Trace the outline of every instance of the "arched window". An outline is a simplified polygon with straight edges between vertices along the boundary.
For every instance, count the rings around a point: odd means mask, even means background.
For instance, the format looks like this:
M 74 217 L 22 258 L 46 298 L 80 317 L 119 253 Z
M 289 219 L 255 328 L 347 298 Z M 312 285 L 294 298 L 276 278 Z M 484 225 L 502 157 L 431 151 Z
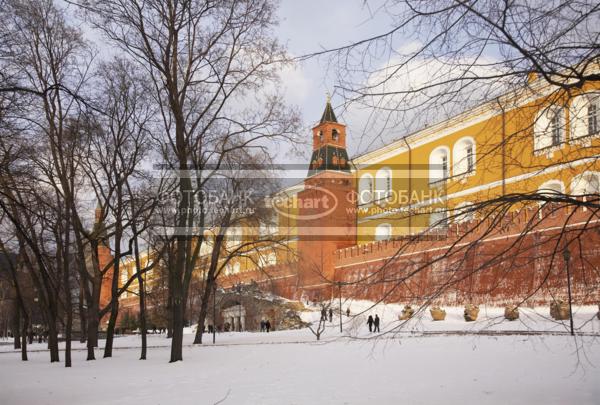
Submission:
M 208 232 L 204 234 L 204 239 L 200 248 L 200 256 L 204 256 L 208 255 L 212 252 L 213 244 L 213 235 Z
M 475 216 L 474 213 L 474 207 L 473 203 L 469 202 L 464 202 L 457 205 L 454 210 L 453 214 L 453 218 L 454 222 L 460 223 L 464 222 L 468 222 L 473 220 Z
M 430 213 L 429 222 L 430 228 L 435 229 L 444 229 L 448 227 L 448 219 L 447 210 L 440 208 L 434 209 L 434 211 Z
M 234 226 L 230 228 L 229 228 L 226 233 L 226 246 L 230 249 L 241 244 L 243 232 L 241 227 L 239 226 Z
M 372 175 L 368 174 L 364 174 L 360 177 L 359 184 L 359 204 L 363 205 L 372 202 L 373 198 L 373 179 Z
M 332 132 L 332 139 L 333 141 L 337 141 L 339 137 L 339 131 L 338 133 L 337 129 L 333 129 Z
M 584 173 L 573 178 L 571 185 L 571 193 L 575 196 L 585 196 L 600 193 L 600 173 L 596 172 L 584 172 Z
M 558 106 L 551 106 L 540 111 L 537 116 L 534 125 L 534 149 L 537 150 L 560 145 L 564 140 L 564 129 L 565 117 L 564 109 Z
M 391 197 L 392 191 L 392 173 L 391 168 L 385 167 L 378 170 L 376 174 L 375 185 L 375 201 L 382 202 Z
M 433 150 L 430 155 L 429 160 L 429 171 L 430 183 L 438 182 L 449 177 L 449 160 L 450 155 L 449 148 L 444 146 L 442 146 Z
M 592 93 L 588 94 L 584 94 L 574 97 L 570 107 L 570 133 L 571 139 L 575 139 L 588 136 L 596 135 L 600 133 L 600 95 L 596 93 Z
M 453 149 L 453 159 L 454 163 L 453 168 L 453 176 L 474 172 L 476 161 L 476 149 L 474 140 L 470 137 L 464 137 L 457 141 Z
M 565 187 L 562 181 L 558 180 L 550 180 L 543 183 L 538 189 L 538 193 L 544 195 L 548 195 L 553 196 L 565 193 Z
M 260 222 L 258 232 L 260 237 L 261 236 L 265 236 L 272 235 L 276 233 L 278 228 L 277 227 L 276 219 L 275 218 L 269 221 L 267 220 Z
M 277 264 L 277 258 L 275 252 L 269 252 L 267 253 L 262 253 L 259 255 L 258 262 L 260 268 L 265 267 Z
M 392 228 L 390 224 L 386 223 L 382 224 L 380 224 L 376 226 L 375 233 L 375 240 L 378 240 L 377 241 L 390 239 L 392 235 Z

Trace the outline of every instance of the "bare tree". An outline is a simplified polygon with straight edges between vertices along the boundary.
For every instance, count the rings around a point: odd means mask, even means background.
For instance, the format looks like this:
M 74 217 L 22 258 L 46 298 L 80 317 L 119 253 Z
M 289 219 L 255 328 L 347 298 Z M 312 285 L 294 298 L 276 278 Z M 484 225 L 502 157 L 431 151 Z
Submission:
M 600 7 L 595 1 L 530 2 L 389 0 L 377 12 L 385 15 L 391 26 L 379 34 L 345 45 L 304 56 L 326 58 L 337 71 L 336 90 L 342 98 L 345 111 L 349 114 L 365 108 L 369 117 L 365 127 L 368 137 L 360 136 L 358 153 L 372 146 L 362 142 L 377 133 L 381 144 L 387 144 L 402 131 L 408 135 L 397 141 L 411 153 L 411 133 L 422 128 L 445 129 L 444 120 L 453 117 L 454 122 L 464 119 L 464 111 L 488 108 L 496 118 L 477 133 L 479 170 L 502 175 L 502 190 L 456 211 L 440 203 L 437 207 L 442 219 L 420 229 L 423 234 L 400 237 L 390 243 L 396 248 L 390 259 L 352 285 L 358 289 L 373 288 L 380 292 L 381 301 L 405 300 L 428 304 L 443 298 L 448 291 L 456 291 L 465 300 L 483 299 L 491 292 L 473 289 L 473 280 L 487 278 L 492 291 L 527 263 L 535 269 L 536 278 L 533 287 L 518 292 L 520 305 L 542 290 L 550 291 L 558 276 L 567 284 L 573 274 L 555 274 L 555 268 L 570 268 L 562 252 L 576 252 L 579 297 L 587 297 L 597 286 L 598 270 L 585 254 L 586 243 L 597 228 L 599 202 L 597 190 L 535 190 L 511 193 L 506 184 L 506 173 L 512 170 L 539 172 L 577 164 L 580 170 L 598 170 L 598 144 L 592 142 L 544 161 L 524 159 L 522 151 L 524 143 L 531 143 L 539 126 L 545 131 L 551 126 L 542 119 L 556 105 L 569 108 L 577 96 L 587 92 L 597 92 L 600 84 Z M 482 251 L 482 243 L 493 235 L 499 235 L 514 222 L 521 224 L 516 238 L 492 253 Z M 412 261 L 403 257 L 422 248 L 427 238 L 448 245 L 439 255 L 425 255 Z M 408 219 L 416 223 L 426 217 L 409 203 L 396 214 L 387 216 L 391 221 Z M 419 283 L 437 267 L 445 269 L 438 277 L 439 284 L 431 291 L 423 291 Z M 556 229 L 538 240 L 531 236 L 548 227 L 549 218 L 560 217 L 553 225 Z M 525 257 L 532 252 L 542 252 L 536 261 Z M 457 179 L 445 178 L 440 180 L 440 189 L 446 183 Z M 487 137 L 486 133 L 502 134 L 498 138 Z M 566 132 L 565 122 L 556 130 Z M 500 272 L 491 272 L 493 268 L 505 268 Z
M 149 73 L 161 114 L 163 136 L 157 137 L 156 142 L 166 166 L 179 174 L 177 182 L 177 213 L 174 223 L 174 265 L 169 267 L 169 282 L 173 331 L 171 362 L 182 360 L 183 326 L 188 292 L 203 236 L 193 232 L 194 225 L 201 229 L 205 226 L 202 214 L 194 217 L 194 211 L 202 212 L 202 198 L 200 194 L 208 177 L 205 170 L 208 163 L 218 168 L 230 152 L 242 148 L 262 148 L 267 140 L 292 134 L 298 124 L 295 115 L 287 110 L 279 97 L 261 94 L 261 89 L 276 79 L 277 70 L 286 59 L 282 47 L 271 37 L 270 28 L 274 22 L 274 7 L 270 1 L 247 2 L 198 0 L 194 1 L 171 0 L 146 2 L 88 1 L 77 3 L 85 10 L 90 22 Z

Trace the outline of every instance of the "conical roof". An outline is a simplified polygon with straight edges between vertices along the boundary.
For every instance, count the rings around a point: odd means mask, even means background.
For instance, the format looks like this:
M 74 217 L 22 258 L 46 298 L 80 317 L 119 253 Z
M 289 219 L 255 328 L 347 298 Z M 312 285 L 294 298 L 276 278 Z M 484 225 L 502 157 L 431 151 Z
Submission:
M 329 97 L 328 97 L 324 111 L 321 118 L 320 123 L 329 122 L 333 122 L 337 123 L 338 122 L 332 107 L 331 104 Z

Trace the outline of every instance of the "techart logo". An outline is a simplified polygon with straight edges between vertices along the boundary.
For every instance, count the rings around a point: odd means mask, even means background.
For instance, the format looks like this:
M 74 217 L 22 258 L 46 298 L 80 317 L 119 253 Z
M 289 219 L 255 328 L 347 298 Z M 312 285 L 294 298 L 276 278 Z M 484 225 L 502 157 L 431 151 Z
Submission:
M 286 189 L 285 194 L 279 194 L 271 199 L 270 204 L 275 211 L 281 216 L 298 221 L 314 220 L 326 217 L 334 212 L 338 204 L 338 198 L 329 190 L 322 187 L 310 185 L 299 185 Z

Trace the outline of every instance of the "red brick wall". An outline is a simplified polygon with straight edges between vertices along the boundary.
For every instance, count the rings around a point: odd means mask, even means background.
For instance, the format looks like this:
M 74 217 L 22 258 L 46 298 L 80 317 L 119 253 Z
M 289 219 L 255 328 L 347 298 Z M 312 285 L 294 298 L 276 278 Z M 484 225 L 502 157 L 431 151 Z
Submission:
M 533 210 L 524 210 L 518 214 L 510 214 L 488 234 L 491 224 L 483 222 L 468 238 L 465 234 L 474 224 L 453 225 L 445 235 L 431 235 L 420 240 L 398 239 L 339 249 L 332 252 L 331 269 L 323 269 L 329 274 L 333 274 L 333 282 L 329 283 L 305 277 L 301 273 L 304 267 L 297 262 L 272 266 L 259 270 L 250 271 L 220 278 L 219 285 L 226 288 L 236 284 L 256 282 L 265 290 L 290 299 L 327 299 L 338 293 L 335 282 L 342 281 L 342 296 L 379 301 L 405 303 L 420 303 L 430 300 L 434 303 L 457 305 L 469 302 L 502 305 L 509 303 L 548 304 L 553 297 L 566 299 L 567 285 L 563 248 L 565 239 L 572 241 L 570 266 L 573 294 L 577 303 L 594 304 L 600 303 L 600 218 L 590 218 L 589 212 L 576 212 L 569 220 L 569 226 L 562 230 L 570 211 L 562 210 L 557 214 L 543 216 L 533 232 L 521 234 L 532 217 L 538 218 Z M 587 229 L 582 231 L 582 222 L 588 221 Z
M 533 232 L 521 235 L 530 220 L 537 215 L 533 210 L 524 210 L 518 214 L 511 214 L 488 234 L 490 223 L 482 223 L 469 237 L 464 234 L 473 224 L 453 225 L 445 235 L 435 235 L 416 241 L 405 238 L 349 247 L 333 252 L 334 280 L 342 282 L 344 297 L 392 302 L 422 302 L 426 300 L 448 304 L 462 304 L 468 302 L 496 304 L 525 301 L 529 304 L 547 304 L 553 297 L 565 298 L 567 293 L 565 264 L 562 253 L 565 239 L 573 241 L 570 246 L 571 255 L 570 266 L 574 295 L 578 302 L 592 304 L 600 301 L 600 237 L 598 218 L 593 218 L 582 233 L 581 222 L 590 219 L 589 212 L 578 212 L 570 218 L 569 225 L 563 233 L 562 228 L 569 212 L 563 209 L 559 214 L 543 216 Z M 275 292 L 292 299 L 313 298 L 316 294 L 322 299 L 331 297 L 332 285 L 324 282 L 304 283 L 312 280 L 302 276 L 303 266 L 296 263 L 283 266 L 273 266 L 262 271 L 251 271 L 225 279 L 221 283 L 225 285 L 254 280 L 268 288 L 273 284 Z

